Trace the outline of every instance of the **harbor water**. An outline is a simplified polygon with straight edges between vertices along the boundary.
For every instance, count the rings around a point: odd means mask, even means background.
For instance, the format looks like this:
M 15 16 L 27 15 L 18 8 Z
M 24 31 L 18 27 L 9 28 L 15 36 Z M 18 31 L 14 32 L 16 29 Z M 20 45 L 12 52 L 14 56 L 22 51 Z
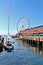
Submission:
M 29 45 L 27 42 L 22 42 L 24 41 L 14 39 L 14 50 L 10 51 L 12 52 L 5 51 L 4 48 L 2 52 L 0 52 L 0 65 L 43 65 L 43 55 L 41 55 L 33 51 L 33 50 Z

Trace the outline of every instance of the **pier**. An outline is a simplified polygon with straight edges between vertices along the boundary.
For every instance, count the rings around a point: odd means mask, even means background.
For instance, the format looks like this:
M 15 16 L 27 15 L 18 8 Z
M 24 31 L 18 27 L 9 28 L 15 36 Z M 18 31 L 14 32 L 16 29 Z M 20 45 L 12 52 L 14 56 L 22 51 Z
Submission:
M 21 39 L 19 40 L 26 41 L 31 47 L 35 47 L 33 48 L 37 51 L 35 52 L 39 52 L 41 54 L 42 53 L 43 55 L 43 26 L 39 26 L 34 28 L 23 30 L 25 31 L 21 31 L 15 35 L 16 39 Z

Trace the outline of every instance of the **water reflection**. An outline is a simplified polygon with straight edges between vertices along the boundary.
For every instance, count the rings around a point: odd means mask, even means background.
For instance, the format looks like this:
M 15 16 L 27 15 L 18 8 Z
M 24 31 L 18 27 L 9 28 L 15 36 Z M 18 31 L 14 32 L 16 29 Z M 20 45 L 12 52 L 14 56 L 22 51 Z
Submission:
M 4 50 L 0 50 L 0 53 L 4 52 L 2 51 Z
M 32 46 L 28 43 L 30 42 L 28 42 L 25 40 L 26 41 L 18 40 L 17 41 L 19 45 L 19 47 L 23 48 L 24 47 L 30 48 L 31 50 L 39 55 L 42 55 L 43 57 L 43 51 L 41 45 L 39 46 L 37 45 L 36 48 L 33 44 Z M 39 43 L 35 43 L 37 44 Z M 32 43 L 31 42 L 31 44 L 32 44 Z
M 29 45 L 30 44 L 25 41 L 24 42 L 20 40 L 15 40 L 14 46 L 14 50 L 11 51 L 13 52 L 8 52 L 4 50 L 2 51 L 4 52 L 0 53 L 0 65 L 43 65 L 43 56 L 41 56 L 34 52 L 33 50 L 35 50 L 35 47 L 32 47 Z

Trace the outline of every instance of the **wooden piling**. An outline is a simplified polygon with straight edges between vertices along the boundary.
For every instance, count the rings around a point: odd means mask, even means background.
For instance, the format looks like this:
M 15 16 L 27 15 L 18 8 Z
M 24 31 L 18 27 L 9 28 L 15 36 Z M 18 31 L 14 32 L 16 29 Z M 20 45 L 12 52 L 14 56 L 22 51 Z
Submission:
M 43 53 L 43 41 L 42 42 L 42 55 Z M 43 38 L 41 39 L 43 40 Z
M 40 39 L 39 37 L 37 44 L 37 53 L 39 54 L 40 53 L 39 46 Z

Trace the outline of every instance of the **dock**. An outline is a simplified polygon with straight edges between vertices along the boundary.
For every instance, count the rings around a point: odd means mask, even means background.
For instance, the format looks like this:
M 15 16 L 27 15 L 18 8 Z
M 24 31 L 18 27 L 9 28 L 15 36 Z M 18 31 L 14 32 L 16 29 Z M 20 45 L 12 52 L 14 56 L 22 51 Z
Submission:
M 16 34 L 15 37 L 16 38 L 20 39 L 18 40 L 26 41 L 31 47 L 35 47 L 36 52 L 42 53 L 43 55 L 43 26 L 39 26 L 34 28 L 28 29 L 27 29 Z M 38 51 L 37 52 L 37 50 L 38 50 Z

